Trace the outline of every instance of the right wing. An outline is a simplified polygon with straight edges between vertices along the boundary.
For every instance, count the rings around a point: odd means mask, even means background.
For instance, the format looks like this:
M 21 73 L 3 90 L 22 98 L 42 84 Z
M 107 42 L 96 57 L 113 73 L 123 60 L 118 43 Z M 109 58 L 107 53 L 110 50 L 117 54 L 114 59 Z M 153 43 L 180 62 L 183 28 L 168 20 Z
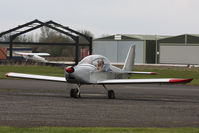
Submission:
M 185 79 L 169 78 L 161 78 L 157 79 L 117 79 L 103 80 L 96 82 L 99 84 L 149 84 L 164 83 L 187 83 L 192 81 L 194 79 Z
M 7 77 L 12 77 L 21 78 L 34 79 L 41 80 L 54 81 L 65 82 L 66 81 L 65 77 L 61 77 L 49 76 L 38 75 L 30 74 L 16 73 L 11 72 L 4 75 Z

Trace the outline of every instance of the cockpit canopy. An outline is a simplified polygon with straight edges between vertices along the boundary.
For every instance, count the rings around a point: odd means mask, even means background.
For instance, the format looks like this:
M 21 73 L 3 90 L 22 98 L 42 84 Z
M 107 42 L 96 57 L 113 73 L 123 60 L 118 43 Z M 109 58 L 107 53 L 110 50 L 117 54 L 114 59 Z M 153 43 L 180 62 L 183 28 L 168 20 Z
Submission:
M 92 55 L 88 56 L 83 59 L 78 63 L 81 64 L 89 64 L 93 65 L 98 69 L 96 70 L 103 71 L 110 71 L 110 62 L 106 57 L 99 55 Z
M 98 60 L 103 60 L 104 62 L 104 64 L 110 64 L 110 62 L 106 57 L 99 55 L 91 55 L 89 56 L 88 56 L 83 59 L 78 63 L 81 64 L 87 64 L 96 65 Z

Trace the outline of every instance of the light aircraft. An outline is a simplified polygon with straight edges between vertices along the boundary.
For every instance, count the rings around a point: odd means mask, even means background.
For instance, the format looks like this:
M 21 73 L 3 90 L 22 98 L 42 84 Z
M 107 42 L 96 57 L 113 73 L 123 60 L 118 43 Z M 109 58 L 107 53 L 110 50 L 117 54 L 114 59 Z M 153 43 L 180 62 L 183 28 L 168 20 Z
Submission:
M 48 56 L 51 54 L 47 53 L 31 53 L 19 52 L 15 52 L 15 54 L 22 55 L 24 59 L 25 57 L 26 61 L 29 60 L 33 60 L 39 62 L 46 62 L 48 61 L 44 58 L 40 56 Z
M 101 55 L 92 55 L 88 56 L 83 59 L 75 66 L 69 66 L 65 68 L 65 77 L 46 76 L 29 74 L 17 73 L 10 72 L 5 75 L 8 77 L 27 78 L 32 79 L 47 80 L 52 81 L 69 82 L 67 83 L 77 84 L 78 87 L 74 89 L 74 88 L 70 90 L 70 96 L 75 98 L 79 98 L 80 96 L 80 86 L 83 85 L 87 84 L 102 85 L 108 93 L 108 98 L 113 99 L 115 98 L 115 94 L 113 90 L 109 90 L 106 86 L 106 85 L 111 84 L 147 84 L 168 83 L 187 83 L 192 81 L 194 79 L 183 79 L 169 78 L 147 79 L 129 79 L 132 73 L 133 74 L 156 74 L 158 73 L 150 72 L 143 72 L 131 71 L 133 67 L 134 63 L 135 55 L 135 45 L 131 46 L 129 50 L 126 58 L 125 63 L 122 69 L 118 68 L 119 67 L 112 66 L 107 58 Z

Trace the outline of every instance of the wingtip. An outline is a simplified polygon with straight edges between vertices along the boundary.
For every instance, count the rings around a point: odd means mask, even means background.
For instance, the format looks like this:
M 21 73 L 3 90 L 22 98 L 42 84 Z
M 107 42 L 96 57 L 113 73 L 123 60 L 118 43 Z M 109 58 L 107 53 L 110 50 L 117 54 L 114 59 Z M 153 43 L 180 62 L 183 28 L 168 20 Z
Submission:
M 188 79 L 172 79 L 168 82 L 173 83 L 188 83 L 192 81 L 194 79 L 192 78 Z
M 160 73 L 152 72 L 151 71 L 151 75 L 158 75 Z

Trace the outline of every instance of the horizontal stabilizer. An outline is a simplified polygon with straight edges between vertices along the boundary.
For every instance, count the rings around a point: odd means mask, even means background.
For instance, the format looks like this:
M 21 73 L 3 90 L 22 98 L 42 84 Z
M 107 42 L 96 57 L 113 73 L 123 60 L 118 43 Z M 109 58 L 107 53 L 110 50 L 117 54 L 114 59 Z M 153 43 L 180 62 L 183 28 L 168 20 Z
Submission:
M 38 75 L 30 74 L 17 73 L 13 73 L 11 72 L 9 73 L 8 73 L 4 76 L 9 77 L 23 78 L 30 79 L 34 79 L 43 80 L 52 81 L 56 81 L 65 82 L 66 81 L 65 77 L 61 77 L 49 76 Z
M 151 75 L 156 75 L 160 73 L 152 72 L 146 72 L 132 71 L 124 71 L 124 73 L 133 74 L 138 74 Z

